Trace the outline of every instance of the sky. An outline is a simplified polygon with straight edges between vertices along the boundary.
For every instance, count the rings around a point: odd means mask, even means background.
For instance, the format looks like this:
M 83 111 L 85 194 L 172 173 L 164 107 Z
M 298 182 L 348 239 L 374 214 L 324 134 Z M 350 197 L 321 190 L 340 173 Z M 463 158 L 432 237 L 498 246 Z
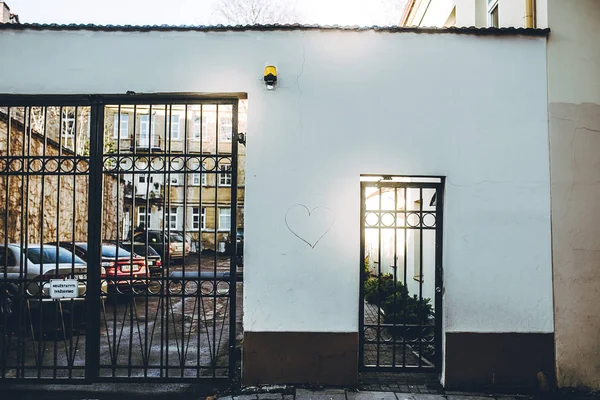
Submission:
M 152 25 L 209 25 L 221 22 L 214 10 L 216 3 L 224 0 L 4 0 L 10 8 L 12 13 L 18 14 L 21 22 L 36 23 L 57 23 L 61 24 L 74 23 Z M 299 16 L 299 23 L 305 23 L 327 25 L 357 25 L 361 26 L 382 25 L 394 25 L 398 23 L 405 0 L 271 0 L 279 4 L 292 2 Z

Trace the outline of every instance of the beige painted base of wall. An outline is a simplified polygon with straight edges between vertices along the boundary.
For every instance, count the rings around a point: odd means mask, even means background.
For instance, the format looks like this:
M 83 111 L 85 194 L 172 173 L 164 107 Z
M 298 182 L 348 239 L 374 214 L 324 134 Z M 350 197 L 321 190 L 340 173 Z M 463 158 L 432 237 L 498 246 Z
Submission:
M 557 379 L 559 387 L 583 387 L 600 390 L 600 104 L 579 104 L 551 103 L 550 109 L 551 194 L 552 198 L 553 259 Z

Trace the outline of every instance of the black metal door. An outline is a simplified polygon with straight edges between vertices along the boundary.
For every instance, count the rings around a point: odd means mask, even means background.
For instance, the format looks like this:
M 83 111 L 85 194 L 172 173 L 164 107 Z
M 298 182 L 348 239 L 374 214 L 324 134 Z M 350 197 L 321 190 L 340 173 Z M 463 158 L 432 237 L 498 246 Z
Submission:
M 444 177 L 362 176 L 361 181 L 361 241 L 360 264 L 361 271 L 359 332 L 360 336 L 360 365 L 362 370 L 407 370 L 428 371 L 441 370 L 442 273 L 442 238 Z
M 0 193 L 2 242 L 0 248 L 0 381 L 34 378 L 38 381 L 51 380 L 111 381 L 229 379 L 236 372 L 236 313 L 238 205 L 238 99 L 206 99 L 190 96 L 0 96 L 0 169 L 3 178 Z

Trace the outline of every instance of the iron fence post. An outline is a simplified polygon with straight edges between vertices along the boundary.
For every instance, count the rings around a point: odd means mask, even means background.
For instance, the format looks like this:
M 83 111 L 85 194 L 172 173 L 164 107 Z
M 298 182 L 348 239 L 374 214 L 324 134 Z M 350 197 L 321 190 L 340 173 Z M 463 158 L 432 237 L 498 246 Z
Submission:
M 230 251 L 230 284 L 229 289 L 230 303 L 229 350 L 229 375 L 230 379 L 235 376 L 236 364 L 236 334 L 237 314 L 236 310 L 237 282 L 237 204 L 238 178 L 238 139 L 237 135 L 238 131 L 238 102 L 236 101 L 232 106 L 232 145 L 231 168 L 232 177 L 231 188 L 231 216 L 230 237 L 231 242 Z
M 363 370 L 364 362 L 364 347 L 365 343 L 364 334 L 364 299 L 365 293 L 364 286 L 366 277 L 365 274 L 365 212 L 366 208 L 365 199 L 365 183 L 361 181 L 360 186 L 360 226 L 360 260 L 359 269 L 360 273 L 359 286 L 359 362 L 359 371 Z
M 88 197 L 88 240 L 87 287 L 86 299 L 87 305 L 86 328 L 86 380 L 93 381 L 99 377 L 100 352 L 100 332 L 101 278 L 100 274 L 101 266 L 102 216 L 103 151 L 104 133 L 104 108 L 99 98 L 92 98 L 90 136 L 89 186 Z
M 436 309 L 435 318 L 435 360 L 436 370 L 441 373 L 443 356 L 442 357 L 443 327 L 442 321 L 443 311 L 443 242 L 444 202 L 444 198 L 445 178 L 441 177 L 441 183 L 436 192 L 436 208 L 437 212 L 436 221 L 436 237 L 435 241 L 436 245 L 435 266 L 435 311 Z

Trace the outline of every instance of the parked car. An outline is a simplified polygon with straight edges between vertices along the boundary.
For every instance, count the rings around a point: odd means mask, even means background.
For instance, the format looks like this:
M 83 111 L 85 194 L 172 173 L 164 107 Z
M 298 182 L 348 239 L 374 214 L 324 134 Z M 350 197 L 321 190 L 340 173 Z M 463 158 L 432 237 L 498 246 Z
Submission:
M 168 233 L 161 230 L 146 230 L 134 232 L 133 238 L 135 242 L 146 243 L 156 251 L 161 257 L 163 262 L 172 261 L 178 261 L 189 254 L 190 250 L 190 244 L 184 241 L 182 235 L 175 233 Z
M 244 228 L 238 228 L 236 232 L 236 239 L 237 247 L 236 251 L 238 263 L 239 266 L 243 266 L 243 260 L 244 238 Z M 233 246 L 232 245 L 231 237 L 228 237 L 226 244 L 227 254 L 231 254 Z
M 33 301 L 32 305 L 52 301 L 49 297 L 49 285 L 43 283 L 53 279 L 62 279 L 67 278 L 80 279 L 78 287 L 79 297 L 74 300 L 83 300 L 83 295 L 86 291 L 87 267 L 86 262 L 76 255 L 72 254 L 69 250 L 49 244 L 30 244 L 26 246 L 18 244 L 10 244 L 6 247 L 0 244 L 0 279 L 6 285 L 14 284 L 20 287 L 23 282 L 26 286 L 27 299 Z M 5 280 L 5 270 L 7 279 Z
M 27 311 L 21 314 L 30 321 L 33 332 L 37 336 L 56 330 L 64 337 L 71 335 L 75 319 L 82 323 L 85 318 L 75 318 L 85 313 L 85 297 L 87 277 L 87 265 L 81 258 L 64 248 L 49 244 L 28 244 L 27 246 L 19 244 L 9 244 L 8 246 L 0 245 L 0 288 L 4 293 L 3 299 L 0 303 L 0 322 L 15 322 L 16 315 L 20 314 L 16 307 L 26 307 Z M 78 297 L 54 299 L 50 298 L 50 279 L 78 279 Z M 43 320 L 37 317 L 37 313 L 43 309 L 50 308 L 49 312 L 42 312 Z M 69 302 L 68 306 L 56 308 L 57 302 Z M 60 318 L 60 321 L 48 321 L 52 318 Z M 76 315 L 71 315 L 72 310 Z
M 132 290 L 142 290 L 146 288 L 147 284 L 147 272 L 145 259 L 134 254 L 112 243 L 104 242 L 101 247 L 101 258 L 102 266 L 105 270 L 101 275 L 102 280 L 106 280 L 108 292 L 128 292 Z M 88 259 L 88 248 L 86 242 L 76 242 L 74 245 L 70 242 L 59 242 L 60 246 L 74 252 L 78 256 L 87 261 Z
M 150 277 L 158 277 L 162 276 L 162 269 L 163 271 L 162 260 L 160 254 L 152 247 L 143 243 L 139 242 L 128 242 L 124 243 L 121 243 L 121 247 L 130 252 L 132 252 L 136 255 L 142 257 L 147 261 L 146 265 L 150 273 Z

